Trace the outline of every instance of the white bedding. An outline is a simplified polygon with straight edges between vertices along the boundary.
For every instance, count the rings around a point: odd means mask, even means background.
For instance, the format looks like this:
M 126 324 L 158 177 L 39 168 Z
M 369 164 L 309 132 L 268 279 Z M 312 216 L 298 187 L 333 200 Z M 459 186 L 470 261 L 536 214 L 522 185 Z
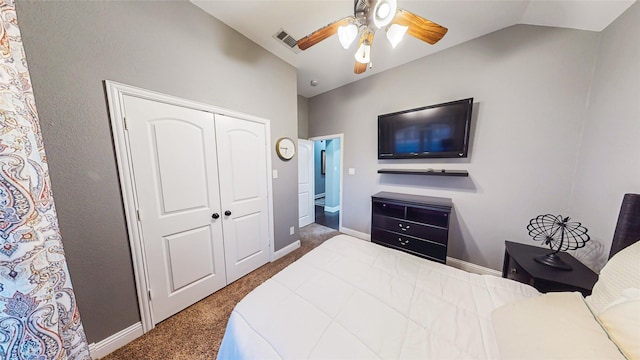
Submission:
M 499 357 L 491 323 L 491 311 L 503 304 L 539 294 L 534 288 L 514 281 L 491 276 L 473 274 L 345 235 L 338 235 L 307 254 L 255 289 L 238 304 L 231 315 L 218 356 L 219 359 L 244 359 L 365 358 L 494 359 Z

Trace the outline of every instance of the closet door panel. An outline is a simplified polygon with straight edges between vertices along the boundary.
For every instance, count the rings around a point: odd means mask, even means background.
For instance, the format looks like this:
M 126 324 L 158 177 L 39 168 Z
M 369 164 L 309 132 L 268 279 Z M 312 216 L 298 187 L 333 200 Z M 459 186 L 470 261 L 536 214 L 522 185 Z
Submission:
M 267 158 L 269 152 L 266 146 L 266 128 L 264 124 L 221 115 L 215 115 L 221 200 L 223 217 L 223 229 L 225 245 L 225 259 L 227 279 L 230 283 L 263 265 L 269 260 L 268 178 Z
M 242 241 L 227 242 L 227 246 L 235 246 L 236 262 L 241 262 L 255 255 L 259 256 L 263 249 L 262 237 L 260 231 L 262 229 L 260 212 L 256 212 L 240 217 L 235 218 L 233 222 L 230 222 L 234 228 L 235 235 L 237 239 L 242 239 Z
M 145 267 L 151 299 L 152 319 L 155 324 L 207 296 L 226 285 L 222 221 L 211 218 L 213 213 L 220 213 L 220 204 L 214 118 L 214 114 L 127 95 L 124 100 L 129 146 L 134 175 L 141 236 L 144 245 Z

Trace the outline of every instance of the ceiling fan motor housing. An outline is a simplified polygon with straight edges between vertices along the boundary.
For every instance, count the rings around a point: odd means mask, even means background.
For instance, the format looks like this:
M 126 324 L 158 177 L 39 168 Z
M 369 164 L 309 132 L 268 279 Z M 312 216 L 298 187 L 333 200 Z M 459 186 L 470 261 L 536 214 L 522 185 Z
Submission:
M 369 8 L 368 4 L 372 0 L 354 0 L 354 10 L 355 24 L 360 31 L 362 27 L 367 27 Z
M 397 0 L 354 0 L 354 8 L 355 26 L 356 24 L 362 33 L 365 29 L 374 32 L 388 25 L 394 17 L 397 9 Z

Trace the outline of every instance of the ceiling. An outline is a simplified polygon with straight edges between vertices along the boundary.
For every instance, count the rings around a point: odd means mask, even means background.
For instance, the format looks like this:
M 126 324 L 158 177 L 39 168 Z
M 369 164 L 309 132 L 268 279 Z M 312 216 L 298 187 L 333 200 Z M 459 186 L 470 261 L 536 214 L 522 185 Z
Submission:
M 355 45 L 344 51 L 335 35 L 304 51 L 295 52 L 273 37 L 283 29 L 293 37 L 299 39 L 324 26 L 348 15 L 353 15 L 353 0 L 318 1 L 314 0 L 283 1 L 255 0 L 190 0 L 194 4 L 288 63 L 297 69 L 297 90 L 299 95 L 311 97 L 363 78 L 401 65 L 495 31 L 517 24 L 526 24 L 570 28 L 592 31 L 602 31 L 636 1 L 634 0 L 474 0 L 469 1 L 457 0 L 398 0 L 398 6 L 448 28 L 448 32 L 442 40 L 433 46 L 407 35 L 395 49 L 391 47 L 382 30 L 377 32 L 373 42 L 371 56 L 373 67 L 363 74 L 357 75 L 353 73 Z M 310 86 L 311 80 L 317 80 L 318 86 Z

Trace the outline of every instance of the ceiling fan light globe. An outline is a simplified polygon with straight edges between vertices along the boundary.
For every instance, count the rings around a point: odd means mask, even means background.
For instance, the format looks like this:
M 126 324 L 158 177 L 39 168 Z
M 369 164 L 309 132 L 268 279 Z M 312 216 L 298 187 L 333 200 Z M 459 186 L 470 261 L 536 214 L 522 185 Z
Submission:
M 370 63 L 370 49 L 371 49 L 370 45 L 363 43 L 362 43 L 356 52 L 354 56 L 354 57 L 357 62 L 365 64 Z
M 408 26 L 404 26 L 396 24 L 392 24 L 389 28 L 386 33 L 387 38 L 394 49 L 398 45 L 403 38 L 408 29 Z
M 388 25 L 392 21 L 395 16 L 397 9 L 397 0 L 378 0 L 374 6 L 373 13 L 373 20 L 374 24 L 378 29 L 383 28 Z
M 341 45 L 344 49 L 348 49 L 353 42 L 357 36 L 358 32 L 357 26 L 353 24 L 338 27 L 338 37 Z
M 383 2 L 383 3 L 380 4 L 377 11 L 377 17 L 382 19 L 387 18 L 390 12 L 390 7 L 388 3 Z

